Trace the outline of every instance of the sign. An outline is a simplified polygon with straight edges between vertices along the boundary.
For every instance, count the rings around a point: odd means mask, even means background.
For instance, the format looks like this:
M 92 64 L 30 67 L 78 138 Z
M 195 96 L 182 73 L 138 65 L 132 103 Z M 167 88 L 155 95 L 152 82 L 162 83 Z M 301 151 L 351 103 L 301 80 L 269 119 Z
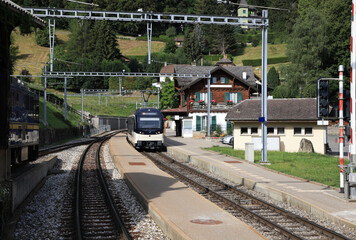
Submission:
M 263 122 L 261 123 L 265 122 L 265 117 L 259 117 L 259 122 Z

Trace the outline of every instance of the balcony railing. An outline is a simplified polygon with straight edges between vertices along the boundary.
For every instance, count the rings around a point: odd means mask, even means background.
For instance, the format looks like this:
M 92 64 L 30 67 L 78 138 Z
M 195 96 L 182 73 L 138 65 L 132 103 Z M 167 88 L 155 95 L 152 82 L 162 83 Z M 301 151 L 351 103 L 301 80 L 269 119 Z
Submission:
M 218 103 L 216 104 L 211 104 L 210 107 L 211 111 L 222 110 L 229 110 L 237 104 L 235 104 Z M 193 111 L 203 110 L 207 110 L 208 108 L 207 104 L 204 104 L 194 103 L 190 105 L 190 109 L 189 107 L 188 110 Z

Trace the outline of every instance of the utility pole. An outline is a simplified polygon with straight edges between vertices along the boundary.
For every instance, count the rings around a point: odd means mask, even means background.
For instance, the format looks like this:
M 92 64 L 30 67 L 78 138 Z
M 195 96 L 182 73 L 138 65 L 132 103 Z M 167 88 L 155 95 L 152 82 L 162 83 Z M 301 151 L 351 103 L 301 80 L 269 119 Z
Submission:
M 208 121 L 207 124 L 208 129 L 207 130 L 207 134 L 209 138 L 211 133 L 210 132 L 210 100 L 211 102 L 210 95 L 210 88 L 211 78 L 207 78 L 208 84 L 208 91 L 207 95 L 208 95 L 207 97 L 208 101 L 207 118 L 208 118 L 207 121 Z M 210 72 L 209 70 L 209 74 L 210 76 Z
M 46 92 L 47 90 L 47 77 L 44 77 L 44 125 L 48 126 L 46 125 L 48 125 L 47 121 L 46 110 L 47 92 Z M 47 67 L 45 64 L 44 69 L 44 70 L 45 75 L 47 71 Z
M 262 116 L 261 120 L 262 138 L 261 136 L 262 144 L 262 158 L 261 163 L 265 164 L 269 163 L 267 159 L 267 36 L 268 22 L 267 23 L 267 24 L 262 27 L 262 88 L 261 109 Z M 262 13 L 262 17 L 266 19 L 263 21 L 268 21 L 268 12 L 267 10 L 263 10 Z
M 65 77 L 64 80 L 64 110 L 65 120 L 67 120 L 67 86 L 66 88 L 67 84 L 67 77 Z
M 344 69 L 343 65 L 340 65 L 339 68 L 339 147 L 340 167 L 340 193 L 344 193 L 344 177 L 343 170 L 344 170 L 342 166 L 344 165 L 344 149 L 343 151 L 344 143 L 344 135 L 343 130 L 344 132 L 343 119 L 343 99 L 344 101 L 343 92 L 343 73 Z

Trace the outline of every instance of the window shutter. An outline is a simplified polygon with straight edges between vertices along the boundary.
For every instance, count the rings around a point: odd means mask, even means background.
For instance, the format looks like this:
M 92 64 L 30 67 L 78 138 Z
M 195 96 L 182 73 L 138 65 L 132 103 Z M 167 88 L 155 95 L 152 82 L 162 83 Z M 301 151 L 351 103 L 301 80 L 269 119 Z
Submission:
M 238 102 L 237 100 L 238 103 L 242 101 L 242 92 L 238 92 Z
M 216 116 L 212 116 L 212 131 L 215 131 L 216 129 Z
M 210 101 L 213 100 L 213 95 L 211 91 L 210 94 Z
M 228 100 L 230 100 L 230 93 L 229 92 L 225 92 L 225 102 Z
M 230 121 L 227 121 L 227 132 L 229 133 L 231 130 L 232 126 Z
M 201 101 L 200 100 L 200 94 L 201 93 L 197 92 L 194 94 L 196 95 L 195 102 Z
M 200 116 L 196 116 L 196 131 L 201 131 L 201 117 Z
M 227 77 L 225 77 L 225 83 L 228 84 L 229 82 L 229 78 Z

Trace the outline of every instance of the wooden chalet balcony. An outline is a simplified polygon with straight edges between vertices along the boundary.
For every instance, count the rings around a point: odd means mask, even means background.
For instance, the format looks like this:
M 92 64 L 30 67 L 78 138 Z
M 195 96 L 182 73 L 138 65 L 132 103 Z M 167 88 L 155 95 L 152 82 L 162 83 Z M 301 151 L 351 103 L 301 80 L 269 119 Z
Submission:
M 229 105 L 225 103 L 218 103 L 216 104 L 211 104 L 210 106 L 210 110 L 213 111 L 219 110 L 220 111 L 227 111 L 229 110 L 237 104 L 229 104 Z M 188 108 L 188 111 L 192 111 L 207 110 L 208 108 L 207 104 L 202 105 L 198 103 L 193 103 L 195 104 L 191 104 Z

